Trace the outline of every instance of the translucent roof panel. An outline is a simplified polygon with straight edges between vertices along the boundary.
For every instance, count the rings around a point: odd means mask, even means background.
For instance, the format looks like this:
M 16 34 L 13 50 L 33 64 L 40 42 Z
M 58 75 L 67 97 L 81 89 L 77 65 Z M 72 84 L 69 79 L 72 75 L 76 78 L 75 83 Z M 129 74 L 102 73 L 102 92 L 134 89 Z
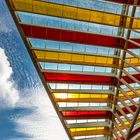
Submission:
M 57 3 L 60 4 L 68 5 L 72 6 L 79 7 L 87 9 L 95 10 L 100 11 L 112 13 L 121 14 L 122 6 L 122 4 L 112 3 L 106 1 L 96 0 L 92 1 L 94 0 L 85 0 L 87 1 L 79 0 L 68 1 L 66 0 L 44 0 L 44 1 Z
M 91 107 L 105 107 L 109 105 L 106 103 L 85 103 L 79 102 L 75 103 L 71 102 L 58 102 L 59 107 L 87 107 L 85 106 L 89 107 L 93 106 Z
M 61 98 L 59 99 L 64 98 L 70 98 L 71 99 L 82 98 L 80 99 L 87 98 L 85 99 L 89 98 L 93 98 L 100 99 L 100 98 L 104 99 L 108 99 L 109 97 L 109 95 L 107 94 L 88 94 L 84 93 L 86 94 L 71 93 L 53 93 L 54 97 L 58 99 Z
M 41 62 L 39 63 L 42 69 L 45 70 L 57 70 L 62 71 L 60 70 L 65 71 L 70 71 L 85 72 L 100 72 L 111 73 L 112 69 L 113 68 L 105 67 L 91 66 L 82 65 L 68 64 L 54 63 Z
M 73 140 L 80 140 L 84 138 L 93 138 L 91 139 L 100 138 L 102 140 L 102 138 L 106 137 L 104 136 L 106 135 L 91 135 L 89 136 L 78 136 L 74 137 L 75 139 Z M 104 140 L 105 140 L 106 139 L 104 139 Z
M 88 120 L 85 119 L 81 120 L 83 119 L 77 120 L 73 119 L 75 120 L 66 120 L 66 123 L 69 124 L 82 123 L 94 122 L 92 123 L 96 122 L 94 123 L 101 122 L 110 122 L 106 119 L 86 119 Z
M 82 89 L 85 90 L 83 89 L 90 90 L 94 89 L 95 91 L 95 89 L 100 90 L 109 90 L 109 86 L 101 85 L 92 85 L 78 84 L 63 84 L 53 83 L 48 84 L 50 85 L 51 89 L 80 89 L 78 90 Z
M 110 48 L 99 46 L 91 45 L 93 46 L 89 45 L 79 44 L 67 42 L 53 41 L 49 40 L 37 39 L 33 38 L 29 38 L 29 40 L 31 44 L 32 47 L 35 48 L 45 49 L 63 51 L 84 53 L 91 54 L 95 54 L 110 55 L 114 55 L 115 48 L 114 50 L 114 48 Z
M 54 28 L 44 27 L 29 25 L 24 24 L 20 24 L 22 30 L 27 37 L 37 38 L 44 39 L 52 40 L 57 41 L 68 42 L 81 44 L 94 45 L 108 47 L 122 49 L 124 48 L 125 39 L 121 37 L 107 36 L 100 34 L 94 34 L 82 32 L 72 31 L 68 30 L 64 30 L 57 28 L 58 29 Z M 133 44 L 134 43 L 128 43 L 128 47 L 129 49 L 134 48 L 138 48 L 138 46 Z M 138 39 L 133 39 L 133 41 L 139 42 L 140 40 Z M 118 46 L 119 41 L 120 42 L 120 40 L 122 45 L 120 45 Z
M 85 22 L 72 20 L 68 19 L 60 18 L 56 17 L 46 16 L 34 14 L 22 12 L 17 12 L 17 14 L 19 17 L 21 22 L 23 23 L 36 25 L 41 26 L 45 26 L 59 28 L 70 30 L 80 31 L 82 32 L 97 33 L 109 35 L 112 35 L 117 36 L 118 28 L 118 27 L 109 26 L 100 24 L 92 23 Z
M 45 61 L 58 62 L 72 64 L 76 64 L 80 63 L 84 65 L 86 65 L 101 66 L 106 67 L 118 67 L 118 66 L 113 64 L 113 59 L 114 57 L 97 56 L 78 54 L 70 53 L 62 52 L 46 51 L 40 51 L 36 50 L 35 52 L 34 50 L 35 55 L 39 61 Z M 116 59 L 118 59 L 117 57 Z
M 121 16 L 119 15 L 106 13 L 97 11 L 93 11 L 85 9 L 68 6 L 61 5 L 57 4 L 55 4 L 39 1 L 32 1 L 26 2 L 22 0 L 14 2 L 14 5 L 17 10 L 22 11 L 45 14 L 52 16 L 56 16 L 66 18 L 80 20 L 90 22 L 96 22 L 101 24 L 105 24 L 115 26 L 120 26 L 121 18 Z M 126 27 L 129 28 L 130 18 L 131 17 L 127 17 L 126 23 Z M 139 24 L 135 25 L 135 24 L 133 26 L 133 28 L 139 28 Z M 136 23 L 138 23 L 139 20 L 138 19 L 134 19 L 134 23 Z M 47 7 L 48 11 L 45 10 L 45 7 Z M 32 8 L 30 4 L 32 4 L 33 7 Z M 23 6 L 20 5 L 22 4 Z M 84 16 L 83 14 L 84 12 Z M 39 8 L 36 8 L 37 7 Z

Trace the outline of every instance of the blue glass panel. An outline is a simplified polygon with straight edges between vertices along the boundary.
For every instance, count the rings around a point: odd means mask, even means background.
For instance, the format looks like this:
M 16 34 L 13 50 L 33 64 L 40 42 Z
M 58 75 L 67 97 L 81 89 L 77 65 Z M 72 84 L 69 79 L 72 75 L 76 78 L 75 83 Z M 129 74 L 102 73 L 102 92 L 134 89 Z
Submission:
M 105 72 L 105 67 L 95 67 L 95 72 Z
M 57 70 L 57 65 L 56 65 L 53 63 L 47 63 L 45 66 L 46 71 L 48 69 L 49 70 L 54 69 L 52 70 Z
M 95 68 L 94 66 L 84 66 L 83 69 L 83 71 L 89 72 L 93 72 Z
M 42 69 L 47 70 L 56 70 L 69 71 L 73 71 L 88 72 L 102 72 L 111 73 L 112 68 L 108 67 L 110 68 L 106 67 L 92 66 L 81 65 L 71 64 L 67 64 L 55 63 L 43 62 L 39 62 L 40 65 Z
M 46 16 L 42 15 L 27 13 L 29 14 L 22 12 L 17 12 L 18 15 L 21 21 L 22 22 L 28 24 L 32 24 L 42 26 L 46 26 L 51 27 L 64 29 L 69 30 L 79 31 L 93 33 L 99 33 L 107 35 L 113 35 L 117 36 L 118 27 L 116 27 L 105 25 L 93 23 L 84 22 L 75 20 L 66 19 L 55 17 Z
M 44 40 L 36 39 L 30 38 L 29 40 L 32 46 L 32 47 L 39 48 L 45 48 L 46 44 L 46 41 Z
M 97 47 L 96 46 L 94 47 L 88 47 L 90 46 L 86 47 L 86 52 L 91 53 L 95 53 L 93 54 L 97 53 Z
M 46 41 L 46 48 L 50 49 L 54 49 L 59 50 L 59 48 L 60 44 L 58 42 L 54 41 Z
M 55 50 L 66 51 L 77 52 L 81 53 L 94 54 L 112 55 L 114 55 L 114 50 L 115 50 L 114 48 L 110 48 L 98 46 L 93 46 L 89 45 L 79 44 L 64 42 L 55 41 L 45 40 L 41 39 L 29 38 L 29 40 L 31 44 L 32 47 L 35 48 L 43 48 Z
M 70 68 L 70 65 L 68 64 L 58 64 L 58 70 L 68 70 L 69 72 Z
M 82 71 L 82 66 L 80 65 L 71 65 L 71 70 L 74 71 Z
M 69 44 L 71 43 L 67 43 L 63 42 L 65 43 L 60 43 L 60 50 L 68 51 L 72 51 L 73 45 Z
M 73 47 L 73 51 L 76 52 L 85 52 L 85 50 L 86 46 L 82 46 L 79 44 L 75 44 Z

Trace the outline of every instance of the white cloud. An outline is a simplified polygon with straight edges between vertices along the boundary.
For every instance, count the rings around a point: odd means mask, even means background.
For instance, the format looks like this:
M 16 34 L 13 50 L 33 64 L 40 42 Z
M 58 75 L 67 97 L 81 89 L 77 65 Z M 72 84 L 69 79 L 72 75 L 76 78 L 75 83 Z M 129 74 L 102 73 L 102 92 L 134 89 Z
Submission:
M 17 126 L 18 124 L 17 131 L 18 131 L 23 133 L 27 135 L 32 137 L 31 140 L 56 140 L 54 139 L 61 140 L 68 140 L 68 138 L 62 125 L 56 114 L 56 113 L 50 101 L 48 96 L 43 88 L 37 88 L 33 89 L 27 90 L 21 93 L 24 93 L 23 96 L 19 102 L 17 106 L 21 107 L 30 108 L 34 108 L 32 113 L 29 115 L 27 115 L 16 120 Z
M 54 139 L 61 140 L 68 140 L 68 138 L 64 129 L 54 109 L 44 88 L 38 88 L 36 87 L 32 89 L 27 89 L 22 91 L 18 91 L 16 88 L 14 81 L 11 80 L 11 76 L 13 72 L 7 57 L 4 52 L 4 50 L 0 48 L 0 107 L 7 108 L 5 107 L 25 108 L 30 110 L 32 111 L 28 114 L 27 115 L 24 111 L 17 114 L 13 114 L 9 119 L 15 123 L 17 127 L 16 126 L 16 131 L 24 134 L 32 138 L 14 138 L 14 140 L 56 140 Z
M 0 50 L 0 108 L 10 107 L 14 107 L 18 100 L 19 100 L 19 96 L 18 91 L 16 88 L 15 83 L 11 80 L 11 76 L 13 72 L 7 57 L 5 54 L 4 50 L 1 47 Z

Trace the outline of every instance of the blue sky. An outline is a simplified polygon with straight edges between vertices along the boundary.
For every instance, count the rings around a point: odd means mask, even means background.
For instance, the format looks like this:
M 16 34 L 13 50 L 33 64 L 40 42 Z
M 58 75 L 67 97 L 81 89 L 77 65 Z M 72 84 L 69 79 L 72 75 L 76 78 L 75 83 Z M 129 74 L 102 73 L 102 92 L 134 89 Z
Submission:
M 68 140 L 67 136 L 54 110 L 42 85 L 34 68 L 20 37 L 18 32 L 12 19 L 7 8 L 4 0 L 0 0 L 0 67 L 0 98 L 0 140 L 55 140 L 57 137 L 57 140 Z

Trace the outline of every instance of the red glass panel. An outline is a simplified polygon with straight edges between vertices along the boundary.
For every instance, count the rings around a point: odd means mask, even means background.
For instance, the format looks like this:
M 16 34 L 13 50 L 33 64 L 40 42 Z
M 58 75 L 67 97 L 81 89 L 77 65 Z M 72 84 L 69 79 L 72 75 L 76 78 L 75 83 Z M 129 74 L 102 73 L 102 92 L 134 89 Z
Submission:
M 132 111 L 135 112 L 137 108 L 135 105 L 130 106 L 128 107 L 131 108 Z M 123 110 L 126 114 L 128 110 L 127 109 L 127 108 L 123 108 Z M 128 113 L 129 113 L 129 112 L 128 111 Z
M 58 41 L 70 42 L 75 43 L 79 43 L 91 45 L 94 45 L 107 47 L 118 48 L 118 41 L 121 41 L 121 44 L 120 46 L 123 50 L 124 46 L 124 40 L 118 37 L 116 37 L 101 35 L 97 34 L 85 33 L 74 31 L 64 30 L 52 28 L 45 27 L 41 27 L 30 25 L 21 24 L 22 29 L 27 37 L 31 37 L 38 38 L 46 39 Z M 137 48 L 139 47 L 133 44 L 129 43 L 128 46 L 128 48 Z M 132 39 L 135 41 L 140 42 L 140 39 Z
M 25 36 L 30 37 L 40 38 L 44 39 L 48 39 L 58 41 L 63 41 L 67 42 L 80 43 L 92 45 L 97 45 L 107 47 L 111 47 L 116 48 L 118 40 L 120 40 L 120 38 L 109 36 L 95 34 L 85 33 L 75 31 L 71 31 L 58 29 L 45 27 L 41 27 L 29 25 L 21 24 L 21 26 L 25 34 Z
M 61 35 L 60 41 L 71 42 L 75 42 L 75 37 L 76 39 L 75 34 L 73 31 L 66 30 L 62 30 L 64 31 L 61 31 L 60 37 Z M 80 40 L 79 43 L 81 43 Z
M 99 119 L 103 118 L 104 120 L 104 118 L 107 119 L 111 119 L 112 117 L 112 113 L 108 111 L 64 111 L 66 112 L 62 112 L 63 117 L 66 119 Z
M 134 83 L 136 82 L 127 76 L 124 76 L 123 79 L 128 83 Z M 136 74 L 134 75 L 133 75 L 136 79 L 140 81 L 140 74 Z
M 135 112 L 137 108 L 135 105 L 130 106 L 128 107 L 131 108 L 132 111 Z M 131 113 L 126 109 L 128 108 L 122 108 L 123 111 L 127 114 Z M 121 114 L 118 109 L 117 112 L 120 116 Z
M 100 84 L 109 85 L 107 84 L 112 85 L 116 85 L 118 80 L 114 77 L 105 76 L 89 75 L 72 74 L 57 73 L 53 73 L 45 72 L 44 74 L 47 81 L 65 82 L 73 83 L 71 82 L 82 83 L 80 82 L 85 83 Z M 123 79 L 128 83 L 134 83 L 134 81 L 127 76 L 124 76 Z M 140 74 L 135 74 L 137 75 L 133 75 L 134 77 L 140 81 Z
M 139 132 L 140 134 L 140 127 L 138 128 L 134 131 L 131 133 L 130 138 L 131 138 L 138 134 Z
M 112 85 L 116 84 L 114 82 L 114 78 L 116 77 L 102 76 L 92 75 L 88 75 L 72 74 L 56 73 L 44 72 L 44 75 L 47 81 L 52 82 L 52 81 L 55 82 L 61 82 L 76 83 L 85 83 L 98 84 L 102 85 L 100 84 L 108 85 Z
M 53 40 L 61 40 L 61 31 L 58 29 L 48 28 L 44 28 L 42 29 L 46 30 L 46 35 L 44 36 L 46 39 L 50 39 L 50 41 L 53 37 Z M 40 28 L 42 28 L 41 26 Z
M 32 31 L 31 33 L 32 29 L 32 26 L 26 25 L 21 25 L 22 29 L 23 30 L 25 35 L 28 36 L 32 36 Z

